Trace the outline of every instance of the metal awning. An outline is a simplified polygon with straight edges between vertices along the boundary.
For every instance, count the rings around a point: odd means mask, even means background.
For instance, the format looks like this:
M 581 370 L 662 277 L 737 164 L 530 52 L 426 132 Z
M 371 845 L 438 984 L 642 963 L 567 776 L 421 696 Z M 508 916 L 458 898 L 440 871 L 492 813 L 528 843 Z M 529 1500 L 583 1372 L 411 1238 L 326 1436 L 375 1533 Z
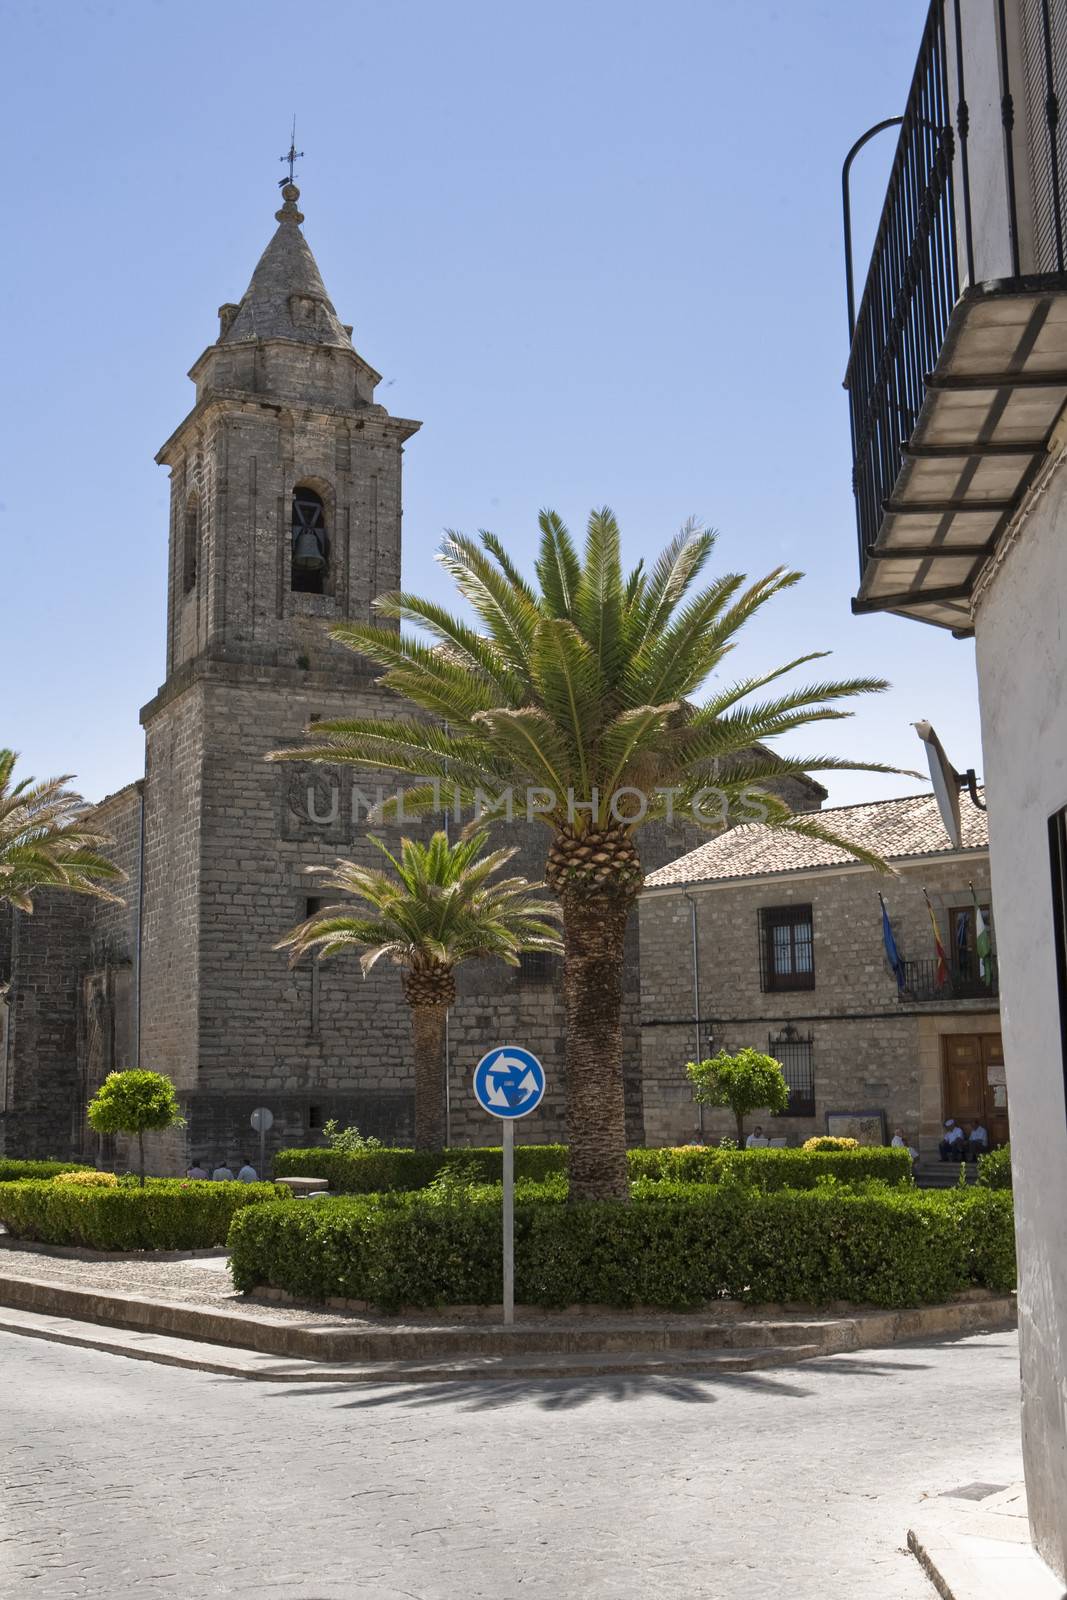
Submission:
M 936 369 L 925 377 L 925 397 L 913 434 L 901 444 L 901 466 L 884 510 L 876 541 L 869 551 L 854 612 L 892 611 L 966 634 L 973 631 L 969 600 L 979 576 L 1047 456 L 1051 434 L 1067 402 L 1067 277 L 1060 274 L 979 285 L 964 292 L 953 310 Z

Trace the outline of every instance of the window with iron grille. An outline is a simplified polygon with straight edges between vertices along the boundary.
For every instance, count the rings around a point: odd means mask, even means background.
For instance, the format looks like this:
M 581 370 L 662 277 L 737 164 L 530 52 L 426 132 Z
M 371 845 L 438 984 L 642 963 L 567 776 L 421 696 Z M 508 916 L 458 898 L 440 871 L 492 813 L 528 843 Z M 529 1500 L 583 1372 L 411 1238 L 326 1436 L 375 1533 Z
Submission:
M 789 1091 L 789 1105 L 781 1115 L 807 1117 L 815 1117 L 815 1102 L 813 1048 L 813 1036 L 801 1036 L 794 1026 L 787 1024 L 778 1036 L 769 1036 L 768 1053 L 781 1064 Z
M 555 979 L 557 964 L 557 958 L 547 951 L 525 951 L 520 954 L 519 965 L 516 976 L 520 986 L 534 986 L 551 984 Z
M 812 909 L 810 905 L 764 908 L 759 911 L 759 938 L 761 969 L 761 986 L 764 991 L 812 989 L 815 983 Z

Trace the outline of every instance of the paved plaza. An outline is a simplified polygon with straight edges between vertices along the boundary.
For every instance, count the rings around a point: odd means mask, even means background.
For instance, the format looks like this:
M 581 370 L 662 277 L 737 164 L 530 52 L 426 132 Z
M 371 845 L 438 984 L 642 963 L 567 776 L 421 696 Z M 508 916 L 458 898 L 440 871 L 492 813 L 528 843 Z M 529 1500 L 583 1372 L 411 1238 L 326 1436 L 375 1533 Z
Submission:
M 0 1595 L 55 1600 L 86 1597 L 277 1596 L 290 1600 L 611 1600 L 669 1597 L 931 1600 L 933 1592 L 903 1542 L 920 1500 L 976 1481 L 1006 1485 L 1020 1476 L 1016 1335 L 997 1332 L 949 1342 L 839 1355 L 771 1371 L 701 1378 L 618 1378 L 379 1387 L 252 1383 L 0 1334 L 4 1402 L 0 1415 L 5 1485 L 1 1504 Z

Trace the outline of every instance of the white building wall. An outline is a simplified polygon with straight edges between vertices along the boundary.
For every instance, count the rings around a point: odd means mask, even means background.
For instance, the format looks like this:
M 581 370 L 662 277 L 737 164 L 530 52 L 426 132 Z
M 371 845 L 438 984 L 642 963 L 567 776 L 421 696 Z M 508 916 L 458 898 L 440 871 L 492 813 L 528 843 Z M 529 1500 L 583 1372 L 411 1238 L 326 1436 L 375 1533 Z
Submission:
M 1023 1440 L 1029 1506 L 1035 1541 L 1043 1557 L 1061 1577 L 1067 1577 L 1067 1122 L 1053 933 L 1051 876 L 1047 828 L 1049 816 L 1067 804 L 1067 464 L 1058 466 L 996 570 L 977 607 L 976 628 L 994 899 L 997 917 L 1003 1035 L 1011 1112 L 1019 1276 Z

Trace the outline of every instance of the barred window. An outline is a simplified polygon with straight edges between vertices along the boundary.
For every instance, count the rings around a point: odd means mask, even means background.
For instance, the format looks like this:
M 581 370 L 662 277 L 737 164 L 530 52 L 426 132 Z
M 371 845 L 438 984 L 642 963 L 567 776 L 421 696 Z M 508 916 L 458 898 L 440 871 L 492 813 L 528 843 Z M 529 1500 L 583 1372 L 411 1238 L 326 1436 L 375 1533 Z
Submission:
M 535 986 L 551 984 L 555 980 L 557 959 L 548 951 L 525 951 L 520 954 L 519 965 L 516 975 L 519 986 Z
M 815 1100 L 813 1046 L 813 1036 L 801 1036 L 794 1026 L 787 1024 L 778 1036 L 769 1036 L 768 1053 L 781 1064 L 789 1091 L 789 1104 L 783 1115 L 799 1117 L 815 1117 Z
M 761 970 L 761 987 L 765 991 L 812 989 L 815 983 L 812 909 L 810 905 L 764 908 L 759 912 L 759 927 Z

